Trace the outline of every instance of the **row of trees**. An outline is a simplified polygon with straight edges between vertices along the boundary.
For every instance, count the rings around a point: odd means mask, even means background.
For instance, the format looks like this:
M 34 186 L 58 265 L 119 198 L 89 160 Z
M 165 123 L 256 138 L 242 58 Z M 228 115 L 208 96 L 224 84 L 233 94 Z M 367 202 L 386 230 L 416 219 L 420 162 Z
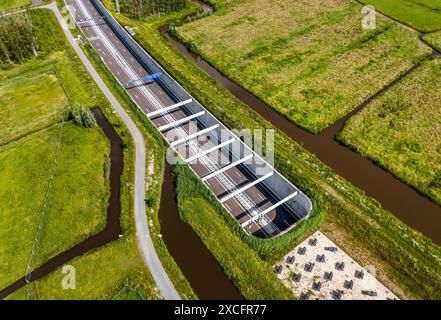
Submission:
M 6 15 L 0 15 L 0 64 L 19 63 L 30 58 L 32 56 L 37 54 L 37 45 L 35 37 L 33 35 L 33 28 L 31 18 L 29 12 L 25 12 Z
M 182 10 L 186 5 L 186 0 L 115 0 L 119 2 L 121 11 L 125 12 L 140 19 L 144 19 L 149 16 L 158 14 L 165 13 Z

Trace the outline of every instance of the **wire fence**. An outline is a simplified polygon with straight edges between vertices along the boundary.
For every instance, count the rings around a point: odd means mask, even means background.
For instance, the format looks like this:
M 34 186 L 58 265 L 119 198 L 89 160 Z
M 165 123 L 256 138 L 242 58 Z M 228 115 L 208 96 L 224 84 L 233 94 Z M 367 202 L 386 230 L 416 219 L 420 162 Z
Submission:
M 46 223 L 46 219 L 48 206 L 48 199 L 53 187 L 53 181 L 56 173 L 56 169 L 58 164 L 58 160 L 61 148 L 62 138 L 62 131 L 64 124 L 64 117 L 61 122 L 59 127 L 57 144 L 55 154 L 53 160 L 50 174 L 46 191 L 43 201 L 43 205 L 41 211 L 38 225 L 31 252 L 28 261 L 25 272 L 26 294 L 27 299 L 29 300 L 31 296 L 31 290 L 30 286 L 33 267 L 34 258 L 40 246 L 44 228 Z

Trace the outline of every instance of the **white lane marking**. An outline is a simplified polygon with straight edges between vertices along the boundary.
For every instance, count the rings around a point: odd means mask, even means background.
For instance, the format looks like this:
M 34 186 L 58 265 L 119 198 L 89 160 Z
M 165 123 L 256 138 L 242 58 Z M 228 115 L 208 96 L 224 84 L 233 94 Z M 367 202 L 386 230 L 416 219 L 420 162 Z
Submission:
M 101 31 L 100 26 L 94 26 L 92 27 L 96 34 L 100 36 L 104 44 L 110 53 L 118 63 L 123 66 L 122 70 L 126 72 L 130 78 L 134 79 L 137 75 L 133 71 L 130 66 L 125 63 L 124 59 L 118 51 L 109 40 L 106 34 Z M 163 107 L 162 103 L 153 93 L 149 88 L 143 87 L 137 88 L 156 109 Z M 252 216 L 250 210 L 254 207 L 253 203 L 249 197 L 242 193 L 234 197 L 237 203 L 249 212 L 247 213 Z M 216 178 L 227 191 L 236 186 L 232 179 L 225 174 L 221 174 Z M 200 159 L 204 165 L 212 171 L 217 167 L 209 156 L 205 156 Z M 81 0 L 77 2 L 87 19 L 90 14 L 84 6 Z M 191 149 L 202 150 L 198 144 L 192 143 L 188 143 L 191 144 Z M 179 135 L 183 136 L 187 135 L 183 129 L 179 127 Z M 168 115 L 166 117 L 169 122 L 175 118 Z M 256 215 L 257 213 L 253 208 L 252 212 Z M 266 232 L 262 225 L 262 229 L 266 234 Z M 142 73 L 144 71 L 140 68 L 139 68 Z

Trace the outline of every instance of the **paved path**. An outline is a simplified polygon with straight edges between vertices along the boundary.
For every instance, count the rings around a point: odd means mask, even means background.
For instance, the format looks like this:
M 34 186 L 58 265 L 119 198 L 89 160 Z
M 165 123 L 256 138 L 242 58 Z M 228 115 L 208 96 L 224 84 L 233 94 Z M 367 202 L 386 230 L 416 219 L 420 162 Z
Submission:
M 62 27 L 67 38 L 81 60 L 101 90 L 127 126 L 132 136 L 136 146 L 135 177 L 134 207 L 136 228 L 138 243 L 142 256 L 152 275 L 160 292 L 165 299 L 174 300 L 180 299 L 180 297 L 163 267 L 156 252 L 151 239 L 147 222 L 145 203 L 145 176 L 146 164 L 145 143 L 142 134 L 130 117 L 111 92 L 81 49 L 68 28 L 54 1 L 53 3 L 39 7 L 49 9 L 53 11 Z

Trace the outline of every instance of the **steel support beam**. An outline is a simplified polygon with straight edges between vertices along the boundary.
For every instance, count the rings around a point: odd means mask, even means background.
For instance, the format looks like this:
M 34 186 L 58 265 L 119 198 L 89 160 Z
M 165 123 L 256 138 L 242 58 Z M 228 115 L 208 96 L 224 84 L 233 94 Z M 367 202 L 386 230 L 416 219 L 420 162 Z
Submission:
M 253 217 L 247 221 L 243 223 L 242 224 L 243 229 L 253 222 L 265 216 L 270 212 L 278 207 L 284 203 L 297 196 L 298 192 L 297 191 L 292 194 L 281 200 L 272 206 L 266 209 L 262 212 Z
M 224 197 L 219 200 L 222 203 L 234 197 L 239 194 L 256 185 L 268 178 L 274 174 L 274 171 L 272 171 L 267 174 L 248 184 L 243 187 L 240 188 Z
M 216 176 L 217 175 L 222 173 L 248 160 L 253 158 L 255 154 L 251 154 L 230 164 L 214 172 L 207 175 L 202 178 L 202 181 L 205 181 Z
M 192 102 L 192 99 L 188 99 L 188 100 L 183 101 L 173 105 L 157 110 L 151 112 L 147 114 L 147 117 L 150 118 L 165 113 L 182 106 Z
M 188 163 L 199 158 L 208 154 L 219 149 L 232 143 L 237 139 L 233 138 L 231 139 L 226 141 L 207 150 L 201 152 L 185 160 Z
M 174 147 L 187 141 L 197 137 L 205 134 L 219 127 L 219 124 L 216 124 L 212 126 L 202 130 L 198 131 L 187 136 L 172 142 L 170 145 L 173 147 Z
M 204 111 L 202 111 L 192 115 L 175 121 L 159 127 L 158 130 L 161 132 L 180 125 L 184 123 L 188 122 L 191 120 L 201 116 L 205 114 L 206 112 Z

